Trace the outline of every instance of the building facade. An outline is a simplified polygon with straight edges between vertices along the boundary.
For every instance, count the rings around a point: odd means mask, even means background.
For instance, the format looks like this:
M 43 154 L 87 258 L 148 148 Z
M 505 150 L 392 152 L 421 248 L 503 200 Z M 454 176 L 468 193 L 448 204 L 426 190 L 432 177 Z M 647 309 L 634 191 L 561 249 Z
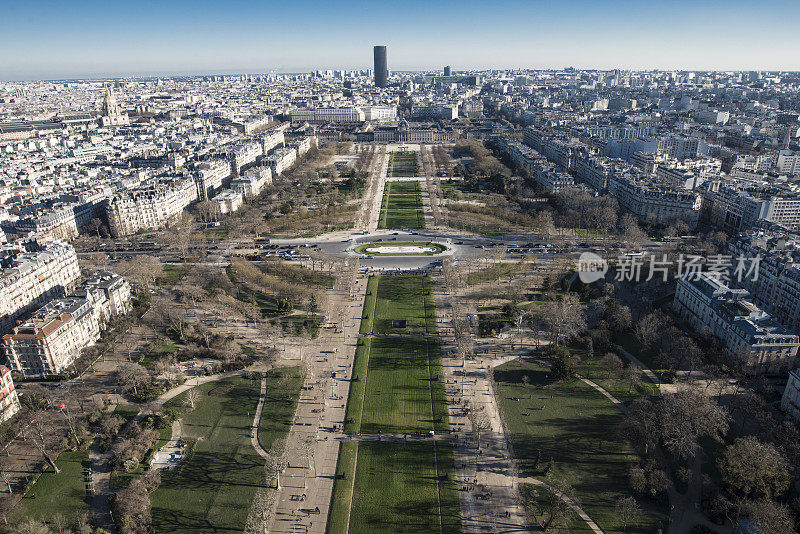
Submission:
M 743 289 L 732 289 L 708 274 L 703 273 L 692 279 L 682 278 L 678 280 L 673 306 L 676 312 L 699 332 L 709 332 L 722 342 L 733 364 L 748 371 L 761 374 L 784 372 L 798 366 L 797 352 L 800 345 L 800 338 L 786 329 L 751 301 L 749 293 Z

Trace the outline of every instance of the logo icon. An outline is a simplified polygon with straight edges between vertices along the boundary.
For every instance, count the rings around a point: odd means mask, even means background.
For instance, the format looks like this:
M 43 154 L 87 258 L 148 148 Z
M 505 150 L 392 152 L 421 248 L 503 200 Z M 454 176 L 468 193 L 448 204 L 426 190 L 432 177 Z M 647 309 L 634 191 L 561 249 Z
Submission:
M 579 279 L 585 284 L 590 284 L 603 279 L 608 270 L 608 265 L 607 261 L 597 254 L 590 252 L 585 252 L 581 254 L 577 263 L 577 271 Z

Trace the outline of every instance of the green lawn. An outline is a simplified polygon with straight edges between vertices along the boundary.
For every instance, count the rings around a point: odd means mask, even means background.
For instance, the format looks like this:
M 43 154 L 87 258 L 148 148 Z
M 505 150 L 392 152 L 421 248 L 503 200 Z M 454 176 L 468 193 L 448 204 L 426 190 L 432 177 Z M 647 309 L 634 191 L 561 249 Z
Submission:
M 377 276 L 377 290 L 373 292 L 377 298 L 373 316 L 369 318 L 375 334 L 397 333 L 412 334 L 424 333 L 429 334 L 437 334 L 437 329 L 434 298 L 432 292 L 430 276 Z M 395 321 L 406 321 L 405 327 Z
M 419 169 L 417 156 L 417 152 L 391 152 L 390 159 L 388 166 L 387 171 L 387 177 L 410 177 L 419 175 Z
M 422 209 L 422 200 L 420 194 L 412 195 L 404 195 L 390 194 L 388 197 L 388 202 L 386 208 L 391 210 L 400 209 Z
M 521 262 L 517 262 L 515 263 L 499 263 L 483 269 L 468 274 L 466 281 L 468 286 L 495 281 L 504 276 L 510 275 L 520 271 L 526 266 Z
M 161 274 L 157 276 L 156 283 L 161 286 L 170 287 L 180 281 L 187 273 L 190 267 L 187 265 L 163 265 Z
M 388 182 L 384 189 L 378 228 L 425 228 L 424 215 L 422 208 L 422 201 L 418 182 Z
M 548 475 L 565 479 L 573 486 L 578 502 L 605 532 L 621 531 L 614 509 L 616 499 L 630 495 L 627 472 L 629 465 L 638 459 L 628 444 L 619 441 L 613 430 L 623 419 L 623 413 L 600 393 L 577 380 L 555 383 L 547 378 L 548 369 L 537 364 L 515 360 L 497 368 L 495 374 L 498 400 L 504 413 L 513 450 L 523 472 L 536 477 L 544 477 L 550 458 L 554 460 L 554 472 Z M 635 525 L 629 526 L 628 532 L 655 532 L 658 527 L 656 520 L 648 515 L 639 518 Z M 526 387 L 521 379 L 527 375 L 531 383 Z M 537 455 L 541 459 L 537 468 L 536 462 Z
M 378 229 L 402 228 L 415 229 L 425 229 L 424 212 L 421 210 L 382 210 L 380 215 Z
M 365 297 L 362 311 L 362 315 L 359 332 L 361 334 L 367 334 L 371 333 L 374 327 L 375 313 L 378 292 L 377 290 L 380 276 L 370 276 L 368 279 Z
M 235 377 L 198 386 L 201 396 L 196 408 L 183 417 L 184 434 L 191 443 L 189 454 L 174 471 L 163 473 L 161 485 L 151 496 L 154 529 L 156 533 L 240 532 L 244 529 L 251 502 L 257 490 L 267 486 L 263 461 L 253 449 L 250 439 L 250 426 L 260 394 L 260 380 L 253 380 L 242 377 Z M 302 380 L 294 377 L 285 380 L 285 390 L 276 389 L 270 392 L 261 419 L 268 427 L 258 436 L 265 448 L 279 436 L 288 432 Z M 270 373 L 269 381 L 281 382 L 283 376 L 299 375 L 298 369 L 279 369 Z M 167 403 L 173 406 L 182 406 L 184 394 Z
M 421 336 L 437 333 L 430 276 L 371 276 L 368 281 L 360 331 L 362 335 L 392 333 L 401 335 L 389 337 L 362 337 L 357 345 L 345 420 L 345 433 L 424 433 L 430 430 L 445 434 L 450 428 L 438 338 Z M 460 532 L 460 505 L 454 478 L 452 448 L 449 443 L 428 441 L 403 443 L 363 441 L 345 441 L 340 446 L 327 532 L 335 534 L 385 532 L 399 533 Z M 405 326 L 392 321 L 406 321 Z
M 258 431 L 258 440 L 264 450 L 269 451 L 275 441 L 288 433 L 289 431 L 304 380 L 303 372 L 300 367 L 292 367 L 288 368 L 277 368 L 268 373 L 267 380 L 267 391 L 261 420 Z
M 354 493 L 351 512 L 349 533 L 454 533 L 461 531 L 459 502 L 456 485 L 452 474 L 453 468 L 452 446 L 447 443 L 421 442 L 401 444 L 382 442 L 361 442 L 358 446 Z M 337 485 L 350 482 L 346 479 L 337 481 Z M 333 533 L 344 532 L 330 528 L 328 532 Z
M 347 533 L 348 522 L 351 502 L 353 494 L 358 441 L 344 441 L 340 443 L 337 464 L 335 473 L 341 477 L 334 481 L 333 491 L 326 530 L 329 533 Z
M 393 182 L 387 182 L 386 187 L 390 194 L 413 194 L 421 192 L 420 185 L 418 181 L 397 181 Z
M 368 339 L 358 347 L 353 376 L 359 379 L 351 382 L 345 431 L 369 433 L 387 432 L 406 433 L 435 431 L 446 432 L 449 428 L 449 423 L 438 339 L 414 337 Z
M 88 483 L 85 477 L 84 467 L 88 467 L 88 452 L 84 450 L 63 452 L 56 460 L 56 464 L 61 471 L 56 476 L 50 467 L 40 475 L 32 487 L 19 502 L 10 514 L 9 520 L 12 524 L 30 518 L 51 523 L 58 513 L 71 524 L 76 523 L 79 517 L 88 510 L 87 502 L 87 487 Z

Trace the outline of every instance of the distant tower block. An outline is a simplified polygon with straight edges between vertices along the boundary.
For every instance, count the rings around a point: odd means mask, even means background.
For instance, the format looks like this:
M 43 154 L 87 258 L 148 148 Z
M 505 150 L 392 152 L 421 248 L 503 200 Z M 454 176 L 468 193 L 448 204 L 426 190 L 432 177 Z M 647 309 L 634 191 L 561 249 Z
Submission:
M 375 86 L 380 87 L 388 87 L 388 74 L 387 51 L 386 46 L 374 46 L 374 66 Z
M 448 64 L 448 66 L 445 66 L 443 70 L 443 75 L 448 77 L 451 76 L 451 68 Z

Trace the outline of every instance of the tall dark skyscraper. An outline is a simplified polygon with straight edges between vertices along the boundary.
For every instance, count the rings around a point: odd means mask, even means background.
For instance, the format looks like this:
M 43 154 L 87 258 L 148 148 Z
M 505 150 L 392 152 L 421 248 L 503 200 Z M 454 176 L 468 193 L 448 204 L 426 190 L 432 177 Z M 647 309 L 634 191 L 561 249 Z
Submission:
M 388 84 L 388 74 L 387 51 L 386 46 L 374 46 L 374 67 L 375 85 L 378 87 L 386 87 Z
M 443 70 L 443 75 L 446 76 L 451 76 L 451 67 L 449 66 L 445 66 Z

